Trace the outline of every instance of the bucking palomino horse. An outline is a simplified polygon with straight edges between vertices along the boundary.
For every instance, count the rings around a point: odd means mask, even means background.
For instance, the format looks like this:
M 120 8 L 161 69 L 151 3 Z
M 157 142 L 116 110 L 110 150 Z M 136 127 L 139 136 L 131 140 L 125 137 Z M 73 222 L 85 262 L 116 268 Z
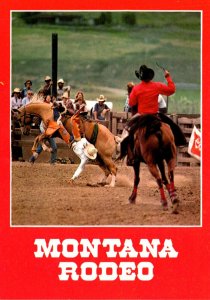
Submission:
M 156 180 L 159 188 L 161 199 L 161 203 L 164 210 L 168 209 L 168 205 L 163 186 L 164 184 L 170 196 L 172 204 L 172 213 L 178 213 L 178 207 L 179 201 L 176 194 L 174 184 L 174 171 L 176 163 L 176 147 L 174 141 L 174 137 L 169 125 L 160 121 L 160 119 L 156 116 L 147 114 L 135 117 L 135 121 L 130 128 L 130 134 L 121 142 L 121 152 L 119 159 L 124 158 L 128 153 L 131 146 L 133 149 L 133 154 L 134 182 L 132 193 L 129 198 L 129 203 L 135 203 L 137 195 L 137 190 L 140 179 L 139 172 L 140 174 L 140 163 L 142 162 L 146 163 L 151 173 Z M 168 173 L 169 181 L 166 176 L 165 171 L 165 161 L 168 168 Z
M 100 184 L 105 185 L 107 181 L 108 176 L 111 175 L 111 181 L 109 185 L 110 187 L 114 187 L 115 185 L 117 170 L 117 168 L 113 160 L 113 155 L 115 154 L 118 144 L 118 138 L 111 133 L 107 127 L 92 120 L 90 120 L 80 115 L 80 127 L 85 136 L 90 143 L 94 144 L 98 151 L 97 160 L 99 166 L 104 172 L 104 176 L 100 183 Z M 27 127 L 30 123 L 30 116 L 38 115 L 42 120 L 46 124 L 53 119 L 53 111 L 52 106 L 48 104 L 43 102 L 33 102 L 35 103 L 30 103 L 23 107 L 19 108 L 19 118 L 21 122 L 21 127 L 23 127 L 25 132 Z M 62 121 L 65 128 L 71 135 L 71 122 L 69 117 L 62 116 Z

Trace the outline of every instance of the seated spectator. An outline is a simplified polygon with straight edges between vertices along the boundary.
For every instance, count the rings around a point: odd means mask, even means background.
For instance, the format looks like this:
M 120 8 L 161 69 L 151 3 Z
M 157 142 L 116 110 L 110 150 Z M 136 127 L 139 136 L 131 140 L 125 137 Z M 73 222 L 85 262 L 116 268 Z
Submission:
M 78 91 L 75 97 L 75 102 L 74 100 L 76 111 L 80 110 L 80 112 L 87 112 L 87 108 L 86 101 L 85 101 L 83 92 L 79 91 Z
M 23 98 L 27 96 L 27 91 L 30 90 L 32 91 L 32 81 L 30 80 L 26 80 L 24 84 L 24 87 L 21 93 L 21 97 Z
M 97 98 L 98 103 L 95 104 L 93 110 L 93 115 L 95 120 L 106 120 L 107 111 L 108 112 L 110 111 L 109 107 L 105 104 L 106 98 L 105 99 L 104 95 L 100 95 L 99 98 Z
M 69 86 L 64 86 L 64 82 L 65 83 L 63 79 L 59 79 L 57 83 L 58 84 L 57 91 L 57 101 L 62 101 L 62 97 L 65 91 L 66 92 L 68 93 L 69 96 L 70 94 L 71 87 L 68 85 Z
M 21 92 L 19 88 L 15 88 L 12 94 L 11 103 L 11 108 L 12 110 L 16 110 L 22 106 L 22 103 Z
M 22 105 L 24 106 L 30 102 L 33 96 L 33 94 L 32 90 L 28 90 L 26 95 L 27 96 L 23 98 L 22 101 Z
M 71 116 L 74 115 L 75 111 L 73 104 L 69 97 L 67 92 L 64 92 L 62 98 L 63 103 L 67 109 L 67 110 L 66 114 Z
M 44 96 L 51 95 L 51 93 L 52 81 L 50 76 L 46 76 L 45 79 L 45 86 L 44 84 L 42 91 L 43 89 Z

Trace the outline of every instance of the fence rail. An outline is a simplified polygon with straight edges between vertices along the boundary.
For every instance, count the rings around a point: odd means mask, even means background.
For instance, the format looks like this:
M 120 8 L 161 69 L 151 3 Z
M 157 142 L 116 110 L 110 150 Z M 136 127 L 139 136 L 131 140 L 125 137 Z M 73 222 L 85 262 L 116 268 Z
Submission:
M 22 155 L 23 159 L 27 160 L 31 154 L 30 149 L 33 143 L 34 137 L 39 134 L 39 129 L 32 129 L 30 136 L 21 136 L 20 129 L 16 128 L 15 129 L 12 134 L 12 148 L 13 160 L 18 158 L 14 156 L 19 156 L 22 150 Z M 168 115 L 174 122 L 180 126 L 188 142 L 190 138 L 194 125 L 199 129 L 201 128 L 200 115 L 196 114 L 194 115 L 190 115 L 182 114 L 178 115 L 172 114 L 174 115 Z M 105 125 L 114 135 L 120 136 L 124 128 L 127 121 L 131 116 L 131 113 L 121 112 L 110 112 L 109 119 L 101 123 Z M 178 146 L 177 151 L 177 165 L 194 166 L 199 166 L 199 161 L 192 157 L 188 153 L 188 147 L 179 148 Z M 69 149 L 63 141 L 57 138 L 56 143 L 57 141 L 58 150 L 62 150 L 62 155 L 65 155 L 67 158 L 70 154 Z M 46 155 L 44 156 L 42 155 L 44 159 Z

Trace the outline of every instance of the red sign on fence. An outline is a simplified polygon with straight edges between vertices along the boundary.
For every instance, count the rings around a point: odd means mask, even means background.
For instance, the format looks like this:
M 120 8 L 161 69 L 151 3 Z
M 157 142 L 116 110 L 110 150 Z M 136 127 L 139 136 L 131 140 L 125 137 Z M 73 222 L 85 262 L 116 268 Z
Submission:
M 188 151 L 189 154 L 199 160 L 200 160 L 201 154 L 201 132 L 194 126 L 189 142 Z

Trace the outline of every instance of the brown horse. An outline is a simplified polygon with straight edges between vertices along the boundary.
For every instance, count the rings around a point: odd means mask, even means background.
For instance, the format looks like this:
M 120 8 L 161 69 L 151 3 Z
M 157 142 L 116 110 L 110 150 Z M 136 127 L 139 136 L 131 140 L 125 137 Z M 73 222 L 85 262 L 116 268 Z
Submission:
M 117 140 L 115 136 L 103 125 L 90 120 L 83 118 L 85 117 L 80 116 L 80 124 L 81 130 L 84 134 L 88 141 L 94 144 L 98 151 L 97 160 L 99 165 L 104 172 L 104 176 L 100 183 L 105 185 L 108 177 L 110 174 L 112 178 L 109 186 L 114 188 L 116 179 L 117 168 L 112 158 L 116 150 L 117 146 Z M 30 115 L 38 115 L 43 121 L 46 126 L 48 122 L 53 120 L 53 111 L 52 106 L 46 103 L 40 102 L 33 102 L 35 103 L 30 103 L 23 107 L 19 108 L 19 118 L 21 121 L 21 127 L 26 128 L 26 126 L 30 124 Z M 62 117 L 63 124 L 67 131 L 71 134 L 71 123 L 70 118 L 66 117 Z M 94 138 L 95 141 L 93 141 L 93 134 L 97 131 Z
M 101 182 L 101 184 L 106 184 L 106 180 L 110 174 L 112 178 L 109 186 L 114 188 L 115 184 L 117 171 L 117 168 L 113 160 L 113 156 L 116 151 L 117 147 L 117 137 L 112 134 L 107 127 L 106 128 L 103 124 L 97 123 L 94 121 L 86 118 L 80 115 L 80 129 L 90 143 L 94 144 L 98 151 L 97 160 L 101 168 L 104 172 L 104 177 Z M 65 117 L 65 115 L 62 119 L 63 124 L 67 131 L 71 134 L 71 122 L 70 117 Z
M 133 150 L 134 160 L 133 164 L 134 172 L 134 184 L 132 192 L 129 198 L 129 203 L 135 203 L 137 195 L 137 190 L 140 179 L 139 172 L 140 174 L 140 163 L 144 162 L 148 165 L 149 170 L 156 180 L 160 191 L 161 203 L 164 209 L 167 209 L 168 205 L 163 186 L 165 185 L 172 202 L 172 213 L 178 213 L 178 204 L 179 202 L 175 191 L 174 182 L 174 171 L 176 163 L 176 147 L 174 141 L 174 137 L 170 128 L 167 124 L 161 122 L 158 117 L 151 115 L 143 115 L 136 118 L 134 127 L 127 138 L 121 142 L 121 154 L 119 160 L 127 155 L 132 144 L 133 146 Z M 168 173 L 169 181 L 166 176 L 165 171 L 165 161 L 168 168 Z

